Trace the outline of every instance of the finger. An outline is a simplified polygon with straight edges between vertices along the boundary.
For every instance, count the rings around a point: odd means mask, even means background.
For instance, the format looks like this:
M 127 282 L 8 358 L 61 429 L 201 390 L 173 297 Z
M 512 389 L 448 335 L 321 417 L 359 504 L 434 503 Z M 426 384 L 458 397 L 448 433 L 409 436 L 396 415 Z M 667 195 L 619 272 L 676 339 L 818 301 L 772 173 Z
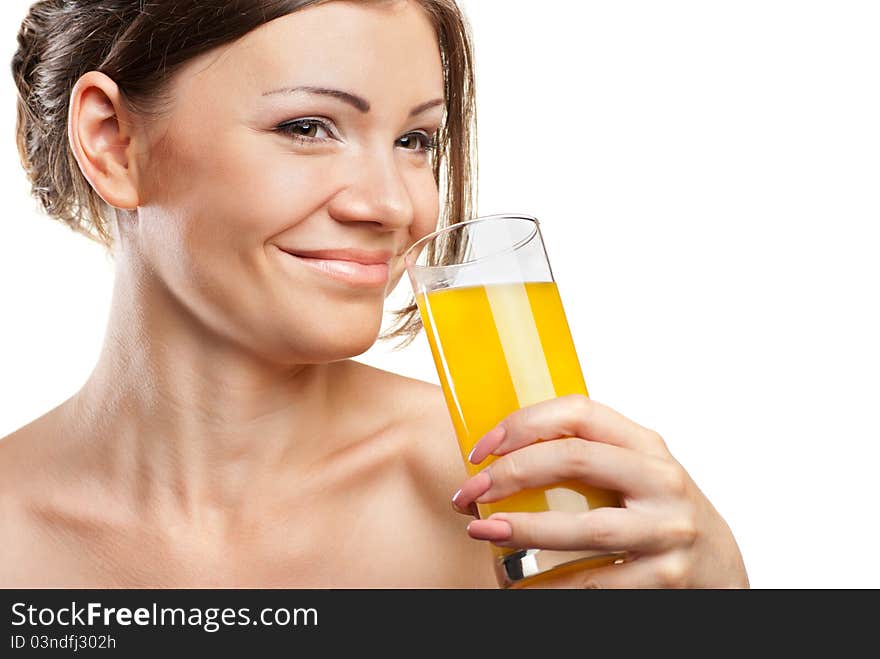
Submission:
M 477 498 L 490 488 L 491 484 L 491 477 L 488 471 L 484 469 L 474 476 L 466 480 L 462 486 L 452 497 L 452 506 L 458 510 L 467 510 Z
M 499 500 L 526 489 L 546 486 L 575 479 L 586 484 L 623 493 L 632 498 L 638 498 L 664 493 L 668 487 L 667 464 L 655 457 L 620 447 L 576 438 L 537 442 L 496 459 L 480 473 L 488 472 L 489 487 L 476 497 L 477 503 L 487 503 Z
M 502 455 L 538 441 L 568 437 L 576 437 L 632 449 L 658 456 L 668 454 L 665 444 L 657 433 L 638 424 L 608 407 L 581 395 L 574 394 L 546 400 L 514 411 L 499 423 L 500 428 L 496 427 L 476 443 L 468 459 L 478 465 L 489 455 Z
M 676 556 L 642 556 L 622 563 L 579 571 L 567 571 L 555 576 L 552 572 L 546 574 L 533 586 L 526 584 L 521 588 L 560 589 L 667 589 L 688 587 L 686 562 Z
M 572 513 L 557 511 L 546 511 L 538 513 L 495 513 L 485 520 L 473 520 L 467 527 L 468 534 L 474 539 L 490 541 L 501 547 L 522 548 L 538 548 L 556 550 L 580 550 L 593 549 L 611 552 L 658 553 L 669 548 L 676 540 L 665 532 L 664 528 L 646 515 L 629 509 L 606 507 L 580 513 Z
M 456 499 L 451 502 L 453 508 L 457 513 L 478 518 L 479 516 L 478 510 L 476 504 L 472 502 L 467 506 L 463 508 L 456 504 Z
M 474 446 L 468 456 L 468 461 L 474 464 L 478 464 L 495 451 L 502 443 L 506 435 L 506 430 L 504 424 L 499 424 L 480 439 Z
M 470 502 L 488 503 L 500 500 L 524 490 L 576 480 L 592 486 L 613 490 L 632 498 L 639 498 L 663 493 L 668 487 L 668 466 L 658 458 L 620 447 L 574 438 L 538 442 L 498 458 L 480 472 L 466 481 L 456 496 L 455 503 L 464 509 Z

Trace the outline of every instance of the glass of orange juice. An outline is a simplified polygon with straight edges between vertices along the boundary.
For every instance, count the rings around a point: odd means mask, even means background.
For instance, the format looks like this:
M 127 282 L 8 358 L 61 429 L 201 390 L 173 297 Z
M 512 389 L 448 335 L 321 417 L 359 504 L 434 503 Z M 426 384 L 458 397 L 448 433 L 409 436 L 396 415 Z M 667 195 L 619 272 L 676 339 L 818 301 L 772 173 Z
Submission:
M 496 459 L 491 455 L 479 466 L 466 460 L 476 442 L 514 410 L 556 397 L 588 393 L 537 220 L 527 215 L 505 214 L 484 217 L 452 225 L 424 237 L 409 248 L 404 258 L 466 470 L 472 476 Z M 563 551 L 529 548 L 510 549 L 491 545 L 499 586 L 507 588 L 539 583 L 547 575 L 605 565 L 621 559 L 622 555 L 593 551 Z M 603 506 L 621 506 L 619 494 L 575 481 L 565 481 L 547 487 L 524 490 L 497 502 L 477 504 L 480 519 L 498 512 L 584 511 Z M 572 437 L 565 441 L 583 441 Z

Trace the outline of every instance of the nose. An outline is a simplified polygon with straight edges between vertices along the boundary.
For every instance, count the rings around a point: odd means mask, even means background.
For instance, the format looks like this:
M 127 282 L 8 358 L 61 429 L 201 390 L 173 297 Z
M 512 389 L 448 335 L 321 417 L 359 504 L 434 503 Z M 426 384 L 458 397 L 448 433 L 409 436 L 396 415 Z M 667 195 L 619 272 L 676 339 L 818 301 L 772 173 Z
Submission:
M 346 185 L 333 198 L 328 208 L 330 215 L 339 222 L 366 222 L 376 224 L 389 231 L 404 229 L 411 224 L 414 212 L 413 202 L 404 177 L 392 153 L 387 154 L 365 153 L 363 157 L 351 159 L 346 175 Z

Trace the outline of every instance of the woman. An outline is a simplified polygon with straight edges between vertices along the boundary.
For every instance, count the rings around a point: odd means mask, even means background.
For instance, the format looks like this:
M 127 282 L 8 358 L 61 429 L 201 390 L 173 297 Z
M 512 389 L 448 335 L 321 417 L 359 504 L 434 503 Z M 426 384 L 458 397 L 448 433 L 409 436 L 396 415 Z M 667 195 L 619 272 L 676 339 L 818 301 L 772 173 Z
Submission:
M 112 249 L 117 277 L 102 356 L 82 389 L 59 406 L 0 442 L 0 581 L 4 586 L 115 587 L 497 587 L 488 545 L 615 549 L 630 555 L 624 564 L 558 575 L 540 585 L 562 587 L 735 587 L 749 584 L 732 532 L 655 433 L 584 397 L 564 397 L 518 411 L 476 447 L 472 461 L 499 454 L 490 469 L 467 481 L 440 388 L 350 361 L 373 345 L 380 328 L 385 297 L 402 277 L 404 249 L 442 224 L 469 217 L 474 80 L 468 28 L 453 0 L 154 2 L 36 2 L 22 27 L 12 69 L 19 88 L 19 148 L 33 188 L 48 213 Z M 511 514 L 465 523 L 474 502 L 571 477 L 620 490 L 626 506 L 579 515 Z M 412 304 L 390 336 L 413 337 L 421 327 Z M 439 182 L 448 181 L 441 210 Z M 570 434 L 584 441 L 552 441 Z

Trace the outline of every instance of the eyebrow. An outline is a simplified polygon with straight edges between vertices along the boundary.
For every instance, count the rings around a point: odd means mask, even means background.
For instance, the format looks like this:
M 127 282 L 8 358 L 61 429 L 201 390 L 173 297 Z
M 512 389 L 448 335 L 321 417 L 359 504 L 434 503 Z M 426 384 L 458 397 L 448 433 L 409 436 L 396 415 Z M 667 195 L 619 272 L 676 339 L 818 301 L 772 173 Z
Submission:
M 362 113 L 368 113 L 371 107 L 369 102 L 361 97 L 345 91 L 321 87 L 308 86 L 282 88 L 263 93 L 263 97 L 278 94 L 291 94 L 302 92 L 311 94 L 328 96 L 345 102 L 354 107 Z M 412 109 L 409 116 L 414 117 L 434 107 L 445 104 L 444 99 L 438 98 L 419 105 Z

